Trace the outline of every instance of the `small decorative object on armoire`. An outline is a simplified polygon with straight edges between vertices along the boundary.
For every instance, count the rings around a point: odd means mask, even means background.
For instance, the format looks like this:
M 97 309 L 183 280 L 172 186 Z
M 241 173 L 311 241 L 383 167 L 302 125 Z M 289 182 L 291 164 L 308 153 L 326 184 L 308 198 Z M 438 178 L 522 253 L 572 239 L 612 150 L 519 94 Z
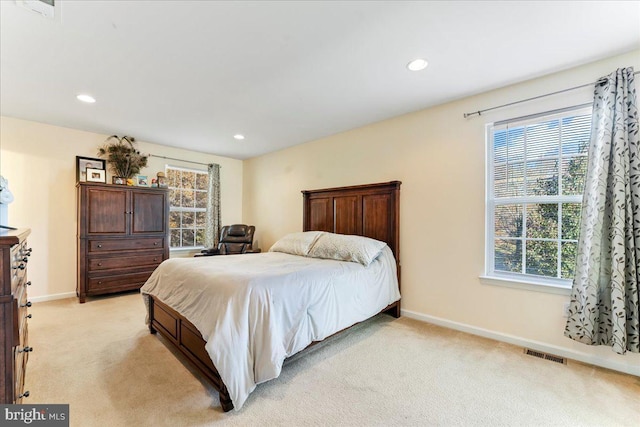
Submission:
M 89 182 L 93 182 L 106 183 L 106 171 L 100 169 L 96 169 L 87 167 L 86 170 L 86 181 Z
M 168 225 L 169 205 L 168 191 L 164 189 L 106 185 L 107 184 L 78 183 L 78 222 L 77 261 L 78 265 L 77 294 L 81 303 L 85 302 L 87 296 L 106 294 L 128 290 L 139 289 L 158 265 L 169 257 Z
M 158 172 L 157 175 L 157 186 L 160 188 L 168 188 L 168 184 L 167 179 L 164 173 L 165 172 Z
M 29 396 L 29 391 L 24 391 L 25 371 L 29 355 L 33 348 L 28 345 L 28 320 L 32 316 L 27 312 L 32 303 L 27 298 L 27 289 L 31 282 L 27 280 L 27 266 L 32 250 L 28 248 L 26 239 L 30 233 L 30 229 L 23 229 L 11 231 L 0 229 L 0 350 L 0 365 L 2 369 L 0 373 L 0 404 L 21 404 L 22 399 Z
M 135 147 L 135 138 L 127 136 L 119 137 L 116 135 L 111 135 L 105 142 L 103 146 L 99 148 L 98 153 L 100 157 L 106 158 L 113 173 L 116 177 L 121 177 L 129 180 L 139 173 L 142 168 L 147 166 L 147 156 L 142 155 Z

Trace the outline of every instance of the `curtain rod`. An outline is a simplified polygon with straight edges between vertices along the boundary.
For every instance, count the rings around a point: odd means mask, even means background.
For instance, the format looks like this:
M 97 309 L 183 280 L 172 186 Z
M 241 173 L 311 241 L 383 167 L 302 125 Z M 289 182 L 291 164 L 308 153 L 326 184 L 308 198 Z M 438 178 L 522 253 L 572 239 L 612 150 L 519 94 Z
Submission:
M 212 163 L 205 163 L 194 161 L 181 159 L 163 156 L 155 155 L 150 153 L 149 152 L 148 157 L 153 157 L 165 159 L 169 160 L 173 160 L 183 162 L 207 166 L 208 166 Z
M 581 85 L 545 94 L 501 105 L 469 113 L 464 113 L 462 117 L 467 118 L 476 115 L 480 116 L 483 113 L 489 111 L 530 101 L 566 92 L 590 86 L 602 82 L 607 78 L 602 78 L 594 82 Z M 640 74 L 640 71 L 634 73 L 634 75 Z

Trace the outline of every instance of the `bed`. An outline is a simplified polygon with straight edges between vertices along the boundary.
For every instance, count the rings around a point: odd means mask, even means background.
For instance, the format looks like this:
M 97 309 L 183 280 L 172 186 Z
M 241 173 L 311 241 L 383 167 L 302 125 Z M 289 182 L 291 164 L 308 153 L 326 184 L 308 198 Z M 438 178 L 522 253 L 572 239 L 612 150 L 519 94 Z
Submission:
M 291 255 L 291 251 L 276 251 L 259 254 L 167 260 L 154 273 L 141 290 L 147 307 L 149 329 L 152 334 L 158 332 L 190 361 L 219 392 L 221 408 L 225 411 L 240 408 L 257 384 L 278 376 L 284 360 L 324 339 L 382 312 L 400 317 L 399 197 L 400 181 L 386 183 L 303 191 L 303 233 L 298 233 L 306 239 L 314 238 L 309 247 L 313 252 L 322 246 L 320 242 L 331 242 L 342 235 L 363 236 L 371 239 L 351 238 L 380 243 L 379 254 L 363 263 L 332 260 L 325 257 Z M 397 289 L 389 290 L 389 283 L 394 283 Z M 210 291 L 215 281 L 216 294 Z

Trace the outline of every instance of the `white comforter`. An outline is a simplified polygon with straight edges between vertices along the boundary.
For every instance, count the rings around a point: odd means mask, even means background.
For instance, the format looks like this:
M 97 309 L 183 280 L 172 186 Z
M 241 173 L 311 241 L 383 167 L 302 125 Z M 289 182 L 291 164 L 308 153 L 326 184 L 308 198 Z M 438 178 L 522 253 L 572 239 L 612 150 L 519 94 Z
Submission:
M 163 262 L 155 271 L 141 289 L 147 303 L 146 294 L 151 294 L 190 320 L 198 329 L 207 343 L 206 349 L 226 386 L 236 410 L 240 409 L 257 384 L 279 376 L 284 359 L 300 351 L 314 341 L 321 340 L 347 327 L 371 317 L 390 304 L 400 299 L 395 262 L 391 250 L 386 246 L 380 255 L 367 267 L 357 263 L 304 257 L 276 252 L 256 254 L 170 259 Z

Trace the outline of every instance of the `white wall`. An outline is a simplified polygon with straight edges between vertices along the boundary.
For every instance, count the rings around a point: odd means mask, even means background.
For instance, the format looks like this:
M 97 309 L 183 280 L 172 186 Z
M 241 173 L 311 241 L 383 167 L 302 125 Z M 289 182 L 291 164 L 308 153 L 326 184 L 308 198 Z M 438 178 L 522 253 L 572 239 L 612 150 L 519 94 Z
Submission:
M 640 354 L 621 356 L 604 347 L 588 347 L 563 337 L 564 323 L 563 306 L 570 296 L 480 284 L 479 277 L 484 271 L 485 224 L 485 124 L 494 121 L 592 102 L 592 87 L 582 89 L 498 110 L 465 120 L 462 114 L 591 82 L 619 67 L 633 66 L 640 70 L 640 50 L 631 53 L 385 121 L 245 161 L 244 168 L 243 221 L 255 225 L 260 246 L 265 250 L 285 233 L 302 230 L 302 190 L 397 180 L 401 180 L 401 250 L 403 309 L 410 315 L 460 329 L 532 347 L 640 375 Z
M 75 295 L 76 281 L 76 236 L 77 232 L 76 209 L 76 156 L 93 157 L 108 136 L 6 117 L 0 117 L 0 170 L 3 176 L 8 179 L 15 201 L 9 205 L 9 222 L 11 226 L 31 228 L 29 243 L 33 251 L 29 266 L 29 278 L 33 284 L 30 290 L 30 297 L 37 298 Z M 242 185 L 243 161 L 143 142 L 138 142 L 140 152 L 206 163 L 213 162 L 221 165 L 221 199 L 223 223 L 242 222 Z M 155 176 L 158 171 L 163 171 L 166 164 L 207 170 L 205 166 L 151 157 L 141 174 Z

